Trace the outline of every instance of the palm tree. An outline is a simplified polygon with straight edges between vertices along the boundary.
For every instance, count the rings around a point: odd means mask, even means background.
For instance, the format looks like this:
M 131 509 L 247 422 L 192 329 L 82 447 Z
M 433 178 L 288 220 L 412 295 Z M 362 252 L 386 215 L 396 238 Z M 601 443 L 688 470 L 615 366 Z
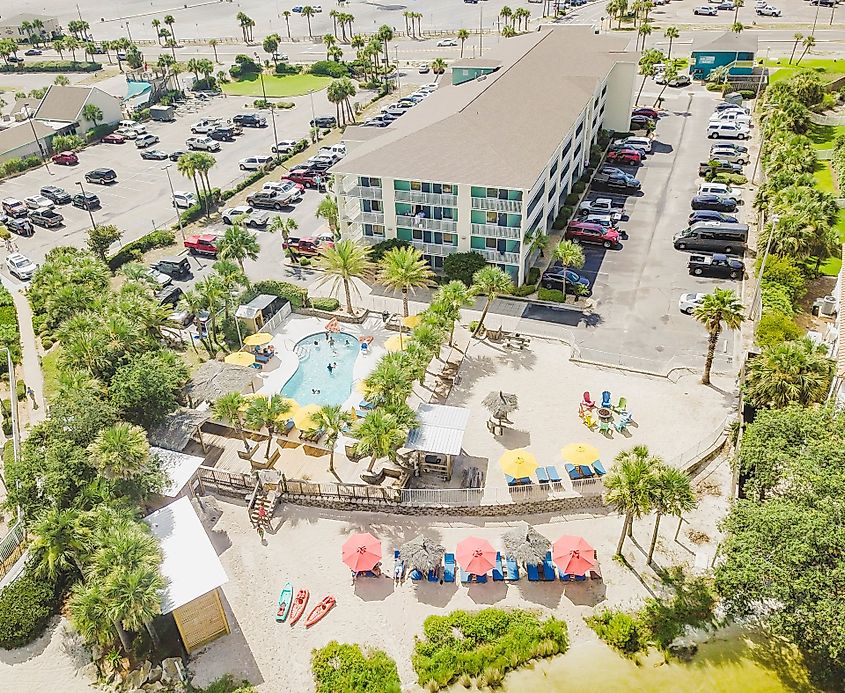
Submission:
M 209 46 L 212 47 L 214 55 L 214 63 L 219 65 L 219 60 L 217 51 L 217 47 L 219 44 L 219 40 L 214 38 L 209 40 Z
M 54 50 L 59 53 L 60 59 L 63 59 L 63 51 L 67 46 L 65 39 L 57 39 L 52 42 L 51 46 Z
M 499 17 L 504 21 L 504 27 L 506 28 L 510 26 L 510 21 L 513 15 L 513 11 L 509 6 L 505 5 L 501 9 L 499 13 Z
M 460 310 L 474 304 L 475 296 L 474 291 L 459 280 L 454 280 L 440 287 L 433 297 L 431 304 L 431 309 L 442 314 L 450 325 L 449 343 L 450 347 L 453 342 L 455 324 L 461 317 Z
M 181 155 L 177 161 L 177 171 L 187 178 L 189 177 L 193 180 L 198 200 L 202 200 L 203 196 L 200 192 L 197 176 L 198 171 L 196 166 L 197 160 L 193 153 L 188 153 Z
M 744 6 L 744 0 L 733 0 L 734 9 L 735 11 L 734 20 L 734 24 L 739 23 L 738 18 L 738 13 L 740 8 Z
M 276 216 L 268 227 L 269 232 L 280 231 L 284 242 L 286 244 L 290 237 L 290 233 L 298 229 L 298 223 L 292 218 L 284 218 L 280 216 Z M 290 258 L 293 254 L 293 251 L 289 246 L 287 249 L 287 253 Z
M 554 257 L 560 262 L 565 273 L 569 268 L 580 269 L 585 265 L 585 256 L 581 246 L 569 240 L 561 240 L 554 249 Z M 566 282 L 564 281 L 562 285 L 562 290 L 565 299 L 566 291 Z
M 793 45 L 788 64 L 791 65 L 798 45 L 804 38 L 803 34 L 796 32 L 793 36 L 794 41 Z
M 357 440 L 356 449 L 358 453 L 370 457 L 368 472 L 372 472 L 376 459 L 387 458 L 395 462 L 397 449 L 405 442 L 407 431 L 401 427 L 395 415 L 382 409 L 376 409 L 369 412 L 363 420 L 354 429 L 352 435 Z
M 36 575 L 55 581 L 62 575 L 75 570 L 82 576 L 83 570 L 81 557 L 85 552 L 86 534 L 80 524 L 80 513 L 74 509 L 61 509 L 54 506 L 46 509 L 30 529 L 33 539 L 29 546 L 29 553 Z
M 313 37 L 311 25 L 311 19 L 315 13 L 313 6 L 307 5 L 302 8 L 300 15 L 307 19 L 309 37 Z
M 802 44 L 804 49 L 799 58 L 796 62 L 796 66 L 800 64 L 801 61 L 806 55 L 815 45 L 816 41 L 813 35 L 808 35 L 803 39 Z
M 319 411 L 312 416 L 312 422 L 315 427 L 325 431 L 326 439 L 326 444 L 330 449 L 329 472 L 335 474 L 334 463 L 335 446 L 341 433 L 349 427 L 353 421 L 353 415 L 338 405 L 323 405 Z
M 651 457 L 647 446 L 641 445 L 620 452 L 615 459 L 615 463 L 604 479 L 605 502 L 613 506 L 615 510 L 625 516 L 615 555 L 621 555 L 626 535 L 631 537 L 634 518 L 639 518 L 648 513 L 652 505 L 655 469 L 660 462 L 659 458 Z
M 389 64 L 389 55 L 388 51 L 389 41 L 393 40 L 394 36 L 394 33 L 392 29 L 389 25 L 381 25 L 376 34 L 376 39 L 383 45 L 384 59 L 385 66 Z
M 740 22 L 735 22 L 730 26 L 730 31 L 738 35 L 744 30 L 745 26 Z
M 345 296 L 347 313 L 354 316 L 350 286 L 350 281 L 354 279 L 368 280 L 373 276 L 374 266 L 369 257 L 369 248 L 348 239 L 344 239 L 335 243 L 333 247 L 321 248 L 318 263 L 325 273 L 319 281 L 318 287 L 327 282 L 332 282 L 332 294 L 337 291 L 339 282 L 343 285 Z
M 363 384 L 364 393 L 369 400 L 379 405 L 395 404 L 401 402 L 405 402 L 413 390 L 413 369 L 406 355 L 402 352 L 387 353 L 378 363 L 371 373 L 364 379 Z
M 237 299 L 239 289 L 249 286 L 249 281 L 241 268 L 237 264 L 226 259 L 219 259 L 211 266 L 224 291 L 226 296 L 224 304 L 225 318 L 229 319 L 230 311 Z
M 249 451 L 249 443 L 243 428 L 243 413 L 242 409 L 247 401 L 239 392 L 231 392 L 217 398 L 214 403 L 212 409 L 213 413 L 216 418 L 227 422 L 234 427 L 240 436 L 245 446 L 245 450 Z
M 125 630 L 137 632 L 145 626 L 151 629 L 151 621 L 161 613 L 161 598 L 160 593 L 167 585 L 160 573 L 157 565 L 129 569 L 118 567 L 111 571 L 103 583 L 101 593 L 106 606 L 106 613 L 115 624 L 126 652 L 128 641 L 125 637 Z
M 496 298 L 500 295 L 511 293 L 514 285 L 510 277 L 505 271 L 498 267 L 490 265 L 479 269 L 473 276 L 472 290 L 478 295 L 486 296 L 486 302 L 481 316 L 473 333 L 473 337 L 477 335 L 482 328 L 489 309 Z
M 465 29 L 460 29 L 457 33 L 457 37 L 460 42 L 460 57 L 463 58 L 464 52 L 464 46 L 465 42 L 469 37 L 469 32 Z
M 401 291 L 403 303 L 403 313 L 406 318 L 409 314 L 408 293 L 415 292 L 416 288 L 429 287 L 433 281 L 433 274 L 429 265 L 419 250 L 413 247 L 400 247 L 392 249 L 385 253 L 379 264 L 380 269 L 378 279 L 381 284 L 396 291 Z
M 249 259 L 253 261 L 257 260 L 260 250 L 260 246 L 255 236 L 242 226 L 234 224 L 226 228 L 219 245 L 219 251 L 218 256 L 222 259 L 235 259 L 244 273 L 244 260 Z
M 647 563 L 651 564 L 657 540 L 660 520 L 663 515 L 669 515 L 678 516 L 681 520 L 683 513 L 691 511 L 696 506 L 696 500 L 692 489 L 689 475 L 678 469 L 664 465 L 661 465 L 656 471 L 652 493 L 652 501 L 656 514 L 652 537 L 647 556 Z
M 289 21 L 292 14 L 290 10 L 286 10 L 281 13 L 285 21 L 287 30 L 288 38 L 291 39 L 291 33 Z
M 650 22 L 644 20 L 640 25 L 638 29 L 638 37 L 642 37 L 642 45 L 641 50 L 645 50 L 646 42 L 648 36 L 653 32 L 653 28 Z
M 99 120 L 100 122 L 103 118 L 103 112 L 96 104 L 90 103 L 84 106 L 81 113 L 83 118 L 92 122 L 96 128 Z
M 218 277 L 213 274 L 194 284 L 194 290 L 189 290 L 185 295 L 186 301 L 190 295 L 192 300 L 199 300 L 202 309 L 208 310 L 209 315 L 208 321 L 210 341 L 218 344 L 217 333 L 217 313 L 223 308 L 228 297 L 222 283 Z M 195 293 L 196 299 L 192 298 Z
M 337 40 L 335 36 L 331 34 L 327 34 L 323 36 L 323 42 L 327 49 L 327 61 L 330 57 L 329 52 L 332 47 L 336 46 Z
M 147 466 L 149 459 L 149 446 L 144 429 L 125 422 L 120 422 L 102 430 L 88 448 L 93 464 L 108 480 L 127 480 L 138 476 Z
M 244 419 L 247 424 L 257 430 L 265 427 L 268 432 L 267 448 L 265 457 L 269 458 L 272 439 L 277 426 L 285 415 L 291 411 L 292 406 L 290 400 L 284 398 L 278 394 L 268 397 L 256 397 L 250 401 L 245 414 Z
M 741 302 L 733 291 L 716 288 L 712 294 L 706 294 L 700 305 L 695 308 L 693 314 L 696 319 L 706 327 L 709 336 L 708 347 L 703 376 L 701 382 L 706 385 L 710 385 L 710 375 L 715 352 L 719 337 L 724 327 L 733 330 L 737 330 L 744 319 Z
M 745 384 L 745 394 L 748 402 L 757 408 L 783 408 L 791 404 L 807 406 L 823 401 L 826 397 L 834 370 L 834 362 L 829 358 L 825 344 L 815 345 L 807 338 L 764 347 L 760 354 L 749 360 Z
M 440 356 L 440 350 L 445 337 L 444 331 L 439 324 L 424 321 L 413 330 L 412 335 L 413 342 L 421 346 L 425 352 L 430 354 L 428 361 L 432 356 L 439 360 Z
M 76 630 L 88 643 L 97 644 L 103 647 L 111 645 L 114 638 L 114 625 L 108 613 L 107 604 L 102 593 L 102 586 L 93 580 L 86 583 L 80 581 L 73 586 L 68 604 L 71 622 Z M 129 647 L 127 642 L 123 647 Z
M 439 57 L 432 61 L 431 66 L 432 72 L 436 75 L 435 82 L 438 80 L 440 75 L 444 74 L 447 67 L 447 65 L 444 59 Z
M 340 13 L 336 10 L 331 10 L 329 16 L 333 22 L 333 38 L 337 39 L 338 18 Z M 325 42 L 325 36 L 324 39 Z
M 679 30 L 674 26 L 670 26 L 665 29 L 664 36 L 669 39 L 669 45 L 667 53 L 667 60 L 671 60 L 671 55 L 672 47 L 674 39 L 679 38 L 680 34 Z
M 339 224 L 338 217 L 338 208 L 336 200 L 332 196 L 327 194 L 320 203 L 315 213 L 315 217 L 325 219 L 333 236 L 337 237 Z
M 171 15 L 165 15 L 164 20 L 163 18 L 163 23 L 168 26 L 174 44 L 177 43 L 177 39 L 175 35 L 175 31 L 173 30 L 173 26 L 175 23 L 175 18 Z
M 511 26 L 504 26 L 501 31 L 501 36 L 505 38 L 510 38 L 516 36 L 516 30 Z

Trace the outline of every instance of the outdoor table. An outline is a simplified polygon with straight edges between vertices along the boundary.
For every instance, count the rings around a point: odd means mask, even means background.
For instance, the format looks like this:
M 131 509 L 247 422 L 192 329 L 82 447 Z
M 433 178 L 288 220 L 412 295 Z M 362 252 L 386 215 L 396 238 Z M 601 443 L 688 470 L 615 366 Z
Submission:
M 597 408 L 597 414 L 600 420 L 607 421 L 612 420 L 612 410 L 609 408 L 602 408 Z

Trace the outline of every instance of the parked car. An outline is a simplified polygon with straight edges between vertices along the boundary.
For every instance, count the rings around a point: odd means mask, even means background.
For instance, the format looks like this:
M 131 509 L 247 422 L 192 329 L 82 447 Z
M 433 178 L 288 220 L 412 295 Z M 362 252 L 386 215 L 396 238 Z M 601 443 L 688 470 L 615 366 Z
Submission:
M 333 128 L 337 126 L 337 120 L 335 116 L 322 116 L 312 119 L 309 123 L 311 127 L 328 128 Z
M 716 156 L 711 155 L 711 159 L 707 162 L 700 162 L 699 167 L 698 176 L 705 176 L 708 172 L 742 174 L 742 167 L 740 164 L 731 162 Z
M 575 286 L 580 286 L 585 288 L 580 291 L 587 292 L 583 295 L 589 295 L 591 291 L 590 281 L 573 270 L 569 269 L 564 270 L 563 266 L 555 266 L 545 271 L 541 278 L 540 283 L 543 288 L 562 290 L 565 282 L 566 292 L 576 292 Z
M 650 117 L 642 115 L 633 115 L 630 119 L 629 129 L 632 131 L 641 130 L 647 130 L 654 127 L 655 121 Z
M 262 186 L 262 191 L 273 191 L 290 196 L 290 203 L 298 202 L 301 198 L 304 191 L 304 185 L 296 183 L 290 180 L 283 179 L 279 181 L 269 181 Z
M 620 237 L 619 233 L 616 229 L 610 228 L 606 228 L 600 224 L 585 222 L 575 221 L 569 223 L 566 230 L 565 238 L 576 243 L 586 243 L 602 245 L 606 248 L 618 246 Z
M 261 190 L 247 196 L 247 203 L 254 207 L 274 209 L 278 211 L 289 205 L 292 199 L 291 195 L 269 190 Z
M 578 213 L 582 215 L 599 214 L 609 215 L 615 223 L 620 222 L 625 213 L 624 208 L 614 206 L 612 198 L 598 198 L 597 199 L 584 201 L 579 206 Z
M 233 123 L 246 127 L 267 127 L 267 122 L 264 116 L 256 114 L 237 114 L 232 119 Z
M 688 265 L 688 269 L 690 273 L 696 276 L 707 276 L 736 279 L 741 278 L 744 274 L 744 264 L 740 258 L 723 254 L 694 254 L 689 256 Z
M 27 205 L 22 201 L 16 198 L 8 197 L 9 198 L 4 198 L 0 204 L 4 213 L 11 217 L 26 217 L 28 212 Z
M 181 156 L 187 153 L 189 153 L 183 150 L 176 150 L 169 155 L 169 160 L 174 161 L 178 161 Z
M 194 123 L 191 127 L 191 132 L 194 134 L 207 134 L 221 126 L 221 120 L 216 118 L 212 119 L 207 118 Z
M 218 151 L 220 150 L 220 143 L 207 136 L 198 136 L 196 137 L 191 137 L 186 140 L 186 145 L 189 150 Z
M 296 140 L 281 140 L 271 147 L 271 151 L 274 153 L 285 154 L 292 152 L 297 142 Z
M 239 166 L 240 170 L 256 170 L 272 161 L 273 157 L 268 155 L 258 155 L 244 158 L 239 161 Z
M 135 146 L 140 149 L 146 148 L 158 143 L 160 140 L 156 135 L 148 134 L 144 134 L 136 138 L 135 142 Z
M 9 255 L 6 259 L 6 264 L 7 268 L 12 275 L 23 281 L 27 281 L 31 279 L 33 274 L 37 267 L 32 261 L 23 254 L 15 252 Z
M 57 154 L 53 155 L 52 160 L 54 164 L 61 165 L 74 165 L 79 163 L 78 156 L 73 152 L 62 152 Z
M 223 127 L 215 129 L 208 133 L 208 137 L 217 142 L 231 142 L 235 141 L 235 132 L 230 128 Z
M 237 223 L 243 223 L 249 225 L 249 218 L 256 213 L 253 207 L 246 205 L 240 205 L 223 210 L 222 220 L 225 224 L 229 225 Z M 255 225 L 266 225 L 267 216 L 267 212 L 260 212 L 264 217 L 264 224 L 252 224 Z M 242 221 L 238 222 L 239 217 L 245 217 Z
M 456 47 L 458 44 L 457 40 L 453 39 L 442 39 L 436 43 L 436 47 Z
M 331 236 L 321 235 L 323 236 L 297 238 L 289 237 L 288 240 L 283 242 L 282 249 L 292 251 L 292 253 L 302 255 L 309 255 L 313 256 L 319 254 L 320 250 L 324 248 L 330 248 L 334 246 L 334 241 Z
M 738 223 L 738 219 L 736 216 L 713 210 L 698 210 L 693 212 L 689 215 L 688 222 L 691 225 L 697 222 L 703 222 L 710 221 L 722 223 Z
M 639 165 L 642 161 L 642 153 L 638 150 L 630 148 L 622 148 L 609 151 L 606 156 L 606 161 L 613 163 L 632 165 Z
M 723 183 L 709 182 L 702 182 L 699 186 L 697 194 L 714 194 L 733 199 L 738 202 L 741 197 L 740 193 L 729 185 Z
M 199 203 L 196 196 L 193 192 L 175 191 L 173 194 L 173 203 L 176 208 L 186 209 Z
M 655 78 L 655 83 L 661 85 L 665 84 L 670 87 L 682 87 L 690 85 L 692 81 L 688 74 L 680 74 L 667 81 L 664 73 L 664 75 Z
M 631 148 L 640 150 L 644 154 L 652 154 L 653 144 L 651 139 L 647 137 L 635 137 L 633 136 L 613 142 L 613 148 Z
M 218 250 L 218 237 L 214 234 L 197 234 L 188 237 L 184 242 L 184 246 L 188 249 L 189 253 L 195 255 L 204 255 L 216 257 Z
M 59 205 L 67 204 L 71 202 L 71 196 L 64 189 L 54 186 L 49 185 L 41 188 L 39 192 L 43 196 L 52 202 Z
M 737 204 L 735 199 L 730 198 L 715 194 L 701 194 L 692 198 L 691 207 L 694 210 L 710 210 L 724 212 L 735 212 L 737 208 Z
M 60 226 L 63 224 L 63 216 L 51 208 L 44 208 L 34 210 L 29 213 L 29 218 L 33 224 L 47 228 L 52 228 Z
M 648 107 L 638 107 L 632 111 L 632 116 L 645 116 L 655 121 L 659 120 L 659 112 L 657 109 Z
M 97 195 L 87 192 L 85 193 L 77 193 L 72 198 L 71 204 L 75 207 L 88 211 L 99 208 L 101 204 Z
M 741 123 L 736 123 L 728 121 L 719 121 L 715 122 L 709 122 L 707 130 L 707 136 L 712 139 L 717 138 L 742 139 L 746 139 L 750 138 L 750 129 L 745 125 Z
M 774 6 L 766 5 L 767 6 L 759 7 L 755 8 L 755 11 L 758 16 L 780 17 L 782 14 L 781 10 Z
M 105 185 L 117 182 L 117 176 L 114 170 L 106 168 L 98 168 L 86 173 L 84 177 L 87 183 L 96 183 L 101 185 Z
M 172 282 L 172 278 L 169 274 L 161 272 L 153 267 L 146 269 L 146 273 L 150 280 L 156 287 L 158 289 L 165 287 Z
M 301 170 L 293 169 L 281 180 L 289 180 L 302 185 L 308 189 L 314 189 L 325 190 L 325 177 L 309 170 Z
M 718 10 L 716 6 L 710 5 L 702 5 L 704 6 L 699 6 L 694 9 L 694 15 L 713 16 L 718 16 Z
M 641 182 L 633 176 L 613 167 L 609 167 L 605 166 L 594 174 L 593 181 L 594 187 L 603 187 L 620 190 L 624 192 L 641 190 Z
M 2 223 L 9 231 L 21 236 L 28 237 L 32 236 L 34 233 L 34 228 L 32 222 L 27 218 L 21 218 L 5 217 Z
M 419 67 L 418 68 L 418 73 L 421 74 L 428 74 L 430 71 L 430 65 L 427 63 L 420 63 Z
M 702 303 L 706 294 L 704 293 L 687 293 L 681 294 L 678 304 L 679 311 L 687 315 L 691 315 L 695 309 Z
M 24 55 L 27 56 L 38 56 L 42 55 L 42 50 L 32 48 L 25 51 Z
M 177 278 L 187 277 L 191 272 L 190 264 L 188 258 L 183 257 L 177 258 L 164 258 L 153 264 L 151 268 L 159 272 L 169 275 L 170 277 Z
M 746 153 L 738 152 L 731 148 L 726 147 L 720 144 L 712 145 L 710 152 L 711 159 L 716 159 L 733 163 L 738 164 L 742 166 L 748 163 L 748 156 Z
M 748 147 L 735 142 L 718 142 L 711 145 L 711 151 L 716 148 L 723 150 L 730 150 L 735 153 L 745 155 L 746 161 L 748 160 Z
M 125 143 L 127 138 L 123 135 L 116 132 L 107 135 L 102 138 L 100 142 L 111 144 L 121 144 Z
M 167 153 L 161 150 L 155 149 L 146 149 L 140 152 L 141 158 L 145 160 L 165 160 L 169 157 Z
M 34 195 L 24 198 L 24 202 L 29 210 L 35 210 L 41 208 L 48 208 L 52 209 L 54 205 L 53 202 L 46 197 L 40 194 L 38 195 Z

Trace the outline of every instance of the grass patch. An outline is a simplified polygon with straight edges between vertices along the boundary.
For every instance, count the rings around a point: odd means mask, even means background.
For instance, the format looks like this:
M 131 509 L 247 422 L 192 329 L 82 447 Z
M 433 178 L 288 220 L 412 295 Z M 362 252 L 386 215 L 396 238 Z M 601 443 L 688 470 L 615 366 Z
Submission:
M 841 256 L 832 256 L 819 266 L 819 272 L 826 276 L 838 276 L 842 266 L 842 260 Z M 840 242 L 845 244 L 845 208 L 838 212 L 837 222 L 835 226 Z
M 833 178 L 833 172 L 829 162 L 825 161 L 817 161 L 814 172 L 814 177 L 818 188 L 824 192 L 834 195 L 836 195 L 836 191 Z
M 424 638 L 417 641 L 412 661 L 420 685 L 430 691 L 436 691 L 458 680 L 475 679 L 478 689 L 498 686 L 508 671 L 515 669 L 534 659 L 548 657 L 564 653 L 569 647 L 567 623 L 552 617 L 543 621 L 537 614 L 523 610 L 507 610 L 491 608 L 475 612 L 456 611 L 444 616 L 430 616 L 423 622 Z
M 368 649 L 365 653 L 358 644 L 348 644 L 331 641 L 324 647 L 312 651 L 312 671 L 315 681 L 317 693 L 400 693 L 401 685 L 395 661 L 380 649 Z
M 264 74 L 264 86 L 268 97 L 290 97 L 306 94 L 310 91 L 315 90 L 319 91 L 325 88 L 332 82 L 332 78 L 307 74 L 287 75 L 281 76 Z M 222 88 L 227 94 L 243 96 L 263 96 L 262 85 L 258 74 L 249 74 L 238 79 L 223 84 Z
M 808 131 L 807 136 L 813 143 L 816 149 L 833 149 L 835 138 L 839 135 L 845 133 L 845 125 L 822 125 L 811 123 Z
M 774 69 L 770 75 L 770 83 L 774 83 L 787 80 L 799 71 L 812 71 L 817 73 L 822 79 L 831 81 L 845 74 L 845 60 L 829 59 L 804 59 L 797 67 L 795 63 L 788 65 L 788 58 L 772 59 L 764 61 L 766 66 Z M 798 55 L 800 55 L 800 46 Z
M 44 380 L 44 399 L 50 402 L 58 392 L 59 386 L 59 361 L 61 352 L 61 348 L 57 345 L 42 356 L 41 362 Z

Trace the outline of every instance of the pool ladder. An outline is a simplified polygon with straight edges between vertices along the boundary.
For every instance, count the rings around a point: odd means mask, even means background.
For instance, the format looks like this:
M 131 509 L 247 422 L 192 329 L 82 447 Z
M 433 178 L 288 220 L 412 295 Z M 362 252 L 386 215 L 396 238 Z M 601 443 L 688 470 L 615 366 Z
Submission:
M 308 357 L 310 353 L 310 350 L 300 345 L 296 345 L 293 350 L 297 356 L 300 362 L 305 361 Z

